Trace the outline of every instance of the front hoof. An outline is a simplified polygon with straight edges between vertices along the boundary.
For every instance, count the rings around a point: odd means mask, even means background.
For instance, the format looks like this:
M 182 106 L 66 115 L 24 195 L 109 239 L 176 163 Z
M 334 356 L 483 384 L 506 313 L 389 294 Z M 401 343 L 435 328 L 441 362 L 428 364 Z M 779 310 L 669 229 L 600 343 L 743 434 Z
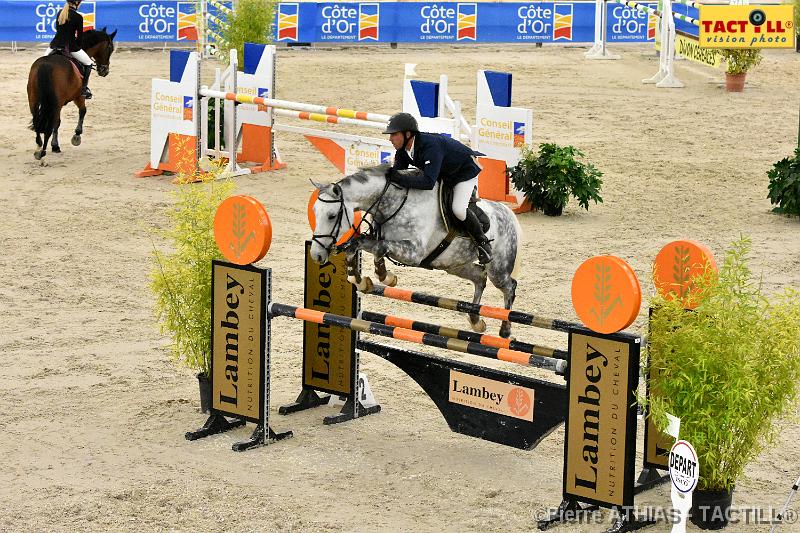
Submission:
M 36 150 L 33 154 L 36 160 L 40 160 L 44 157 L 45 153 L 45 151 L 43 150 Z
M 370 277 L 364 276 L 360 282 L 356 286 L 359 291 L 363 293 L 369 293 L 374 289 L 374 284 Z
M 482 333 L 486 331 L 486 325 L 485 320 L 481 319 L 476 322 L 471 322 L 471 326 L 474 332 Z
M 61 153 L 61 150 L 59 146 L 51 146 L 51 152 L 54 153 Z
M 80 145 L 82 140 L 80 135 L 79 134 L 75 134 L 72 138 L 71 140 L 71 144 L 74 146 L 78 146 Z
M 514 340 L 511 336 L 511 328 L 509 327 L 501 327 L 499 332 L 499 336 L 505 339 Z
M 396 275 L 395 274 L 391 272 L 387 272 L 387 273 L 383 280 L 381 280 L 384 285 L 391 287 L 395 287 L 397 284 L 398 279 Z

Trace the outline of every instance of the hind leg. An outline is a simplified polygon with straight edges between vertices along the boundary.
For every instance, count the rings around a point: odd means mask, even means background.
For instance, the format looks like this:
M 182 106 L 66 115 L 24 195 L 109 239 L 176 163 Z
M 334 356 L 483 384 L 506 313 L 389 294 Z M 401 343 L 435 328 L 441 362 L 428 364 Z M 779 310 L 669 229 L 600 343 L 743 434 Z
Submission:
M 86 112 L 85 100 L 82 96 L 74 101 L 79 110 L 79 118 L 78 123 L 75 130 L 75 133 L 71 140 L 71 144 L 74 146 L 79 146 L 81 143 L 81 136 L 83 132 L 83 127 L 84 119 Z
M 504 299 L 504 309 L 511 310 L 514 303 L 517 281 L 512 277 L 513 267 L 513 262 L 508 262 L 503 266 L 503 261 L 498 260 L 491 263 L 488 273 L 489 279 L 493 285 L 503 293 Z M 511 334 L 511 323 L 508 321 L 503 321 L 500 330 L 499 335 L 504 338 L 509 338 Z
M 468 263 L 445 270 L 451 274 L 473 282 L 474 290 L 473 303 L 480 304 L 481 299 L 486 285 L 487 277 L 486 267 L 472 263 Z M 471 314 L 469 316 L 470 324 L 473 330 L 481 333 L 486 330 L 486 325 L 484 320 L 479 315 Z
M 51 143 L 51 151 L 54 153 L 61 153 L 58 138 L 58 131 L 60 124 L 60 116 L 58 120 L 54 125 Z
M 34 152 L 34 156 L 36 160 L 41 160 L 46 155 L 47 151 L 47 146 L 53 131 L 45 131 L 43 135 L 42 143 L 39 149 Z
M 39 147 L 43 146 L 42 145 L 42 141 L 41 134 L 37 132 L 36 135 L 36 145 Z

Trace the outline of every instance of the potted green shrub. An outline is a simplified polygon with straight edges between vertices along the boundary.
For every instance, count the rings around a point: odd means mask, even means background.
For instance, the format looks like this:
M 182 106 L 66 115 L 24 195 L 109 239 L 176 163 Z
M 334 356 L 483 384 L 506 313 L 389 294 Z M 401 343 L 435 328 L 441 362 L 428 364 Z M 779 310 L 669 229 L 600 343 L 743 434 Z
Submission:
M 769 178 L 768 197 L 774 206 L 773 211 L 790 216 L 800 216 L 800 146 L 797 146 L 793 158 L 785 158 L 774 164 L 773 168 L 767 172 Z
M 693 497 L 692 522 L 705 529 L 717 529 L 728 525 L 725 510 L 730 507 L 734 487 L 747 465 L 776 435 L 775 422 L 795 405 L 800 387 L 800 292 L 791 287 L 778 295 L 767 297 L 747 266 L 750 241 L 744 238 L 733 243 L 717 276 L 711 269 L 692 281 L 698 292 L 690 291 L 688 298 L 701 294 L 695 310 L 685 311 L 686 301 L 655 296 L 652 301 L 647 368 L 651 378 L 650 414 L 661 429 L 666 427 L 666 412 L 681 419 L 680 438 L 689 441 L 698 452 L 700 480 Z
M 719 52 L 726 65 L 726 90 L 730 92 L 742 92 L 744 87 L 747 72 L 761 62 L 762 57 L 760 49 L 720 49 Z
M 523 146 L 519 163 L 508 170 L 510 177 L 516 189 L 522 191 L 535 208 L 542 209 L 546 216 L 560 216 L 571 195 L 576 198 L 580 206 L 588 210 L 590 200 L 603 203 L 600 195 L 602 173 L 590 163 L 585 163 L 578 159 L 585 156 L 582 152 L 572 146 L 559 146 L 554 143 L 541 143 L 537 154 L 531 146 Z
M 208 412 L 210 406 L 211 308 L 211 260 L 223 258 L 216 245 L 213 232 L 213 222 L 217 207 L 223 200 L 231 195 L 235 184 L 229 180 L 217 181 L 223 167 L 213 164 L 207 172 L 179 176 L 180 187 L 174 193 L 176 202 L 167 212 L 168 226 L 159 232 L 166 240 L 171 251 L 161 251 L 154 245 L 152 259 L 154 264 L 150 276 L 150 286 L 155 298 L 154 311 L 162 332 L 171 338 L 171 352 L 174 358 L 196 372 L 200 386 L 202 412 Z

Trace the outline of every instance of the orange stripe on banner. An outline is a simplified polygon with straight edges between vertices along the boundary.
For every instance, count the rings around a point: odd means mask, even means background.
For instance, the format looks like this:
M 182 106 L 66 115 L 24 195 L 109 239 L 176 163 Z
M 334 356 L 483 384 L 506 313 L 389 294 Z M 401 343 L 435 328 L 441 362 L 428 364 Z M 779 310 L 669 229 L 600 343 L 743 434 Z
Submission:
M 480 344 L 492 347 L 499 348 L 508 349 L 510 346 L 510 339 L 506 339 L 494 336 L 486 335 L 482 335 L 480 339 Z
M 408 329 L 413 329 L 413 320 L 399 317 L 391 316 L 387 316 L 385 322 L 386 325 L 388 325 Z
M 308 309 L 297 309 L 295 313 L 295 317 L 302 320 L 322 324 L 323 320 L 324 313 L 319 311 Z
M 502 349 L 502 348 L 498 350 L 497 358 L 500 360 L 524 365 L 528 365 L 530 361 L 530 356 L 524 353 L 512 350 Z
M 393 333 L 393 337 L 400 340 L 404 340 L 413 342 L 423 344 L 423 339 L 424 333 L 405 329 L 396 329 Z
M 390 298 L 408 302 L 412 301 L 412 291 L 391 287 L 384 287 L 384 295 Z
M 508 310 L 490 306 L 480 306 L 480 315 L 486 317 L 493 318 L 501 320 L 507 320 L 510 315 L 510 310 Z

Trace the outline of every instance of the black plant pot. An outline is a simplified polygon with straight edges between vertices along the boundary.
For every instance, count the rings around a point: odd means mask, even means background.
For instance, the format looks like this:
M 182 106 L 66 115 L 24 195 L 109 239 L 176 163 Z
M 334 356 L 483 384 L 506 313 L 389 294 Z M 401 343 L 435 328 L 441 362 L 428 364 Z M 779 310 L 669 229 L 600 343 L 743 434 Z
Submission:
M 563 211 L 563 206 L 544 205 L 542 208 L 543 212 L 546 216 L 561 216 Z
M 690 518 L 691 522 L 700 528 L 706 530 L 715 530 L 725 528 L 728 524 L 730 516 L 730 509 L 732 501 L 733 489 L 729 491 L 723 490 L 695 490 L 692 496 L 692 505 Z
M 199 384 L 201 412 L 207 415 L 210 411 L 211 405 L 211 383 L 208 377 L 201 373 L 200 372 L 197 376 Z

